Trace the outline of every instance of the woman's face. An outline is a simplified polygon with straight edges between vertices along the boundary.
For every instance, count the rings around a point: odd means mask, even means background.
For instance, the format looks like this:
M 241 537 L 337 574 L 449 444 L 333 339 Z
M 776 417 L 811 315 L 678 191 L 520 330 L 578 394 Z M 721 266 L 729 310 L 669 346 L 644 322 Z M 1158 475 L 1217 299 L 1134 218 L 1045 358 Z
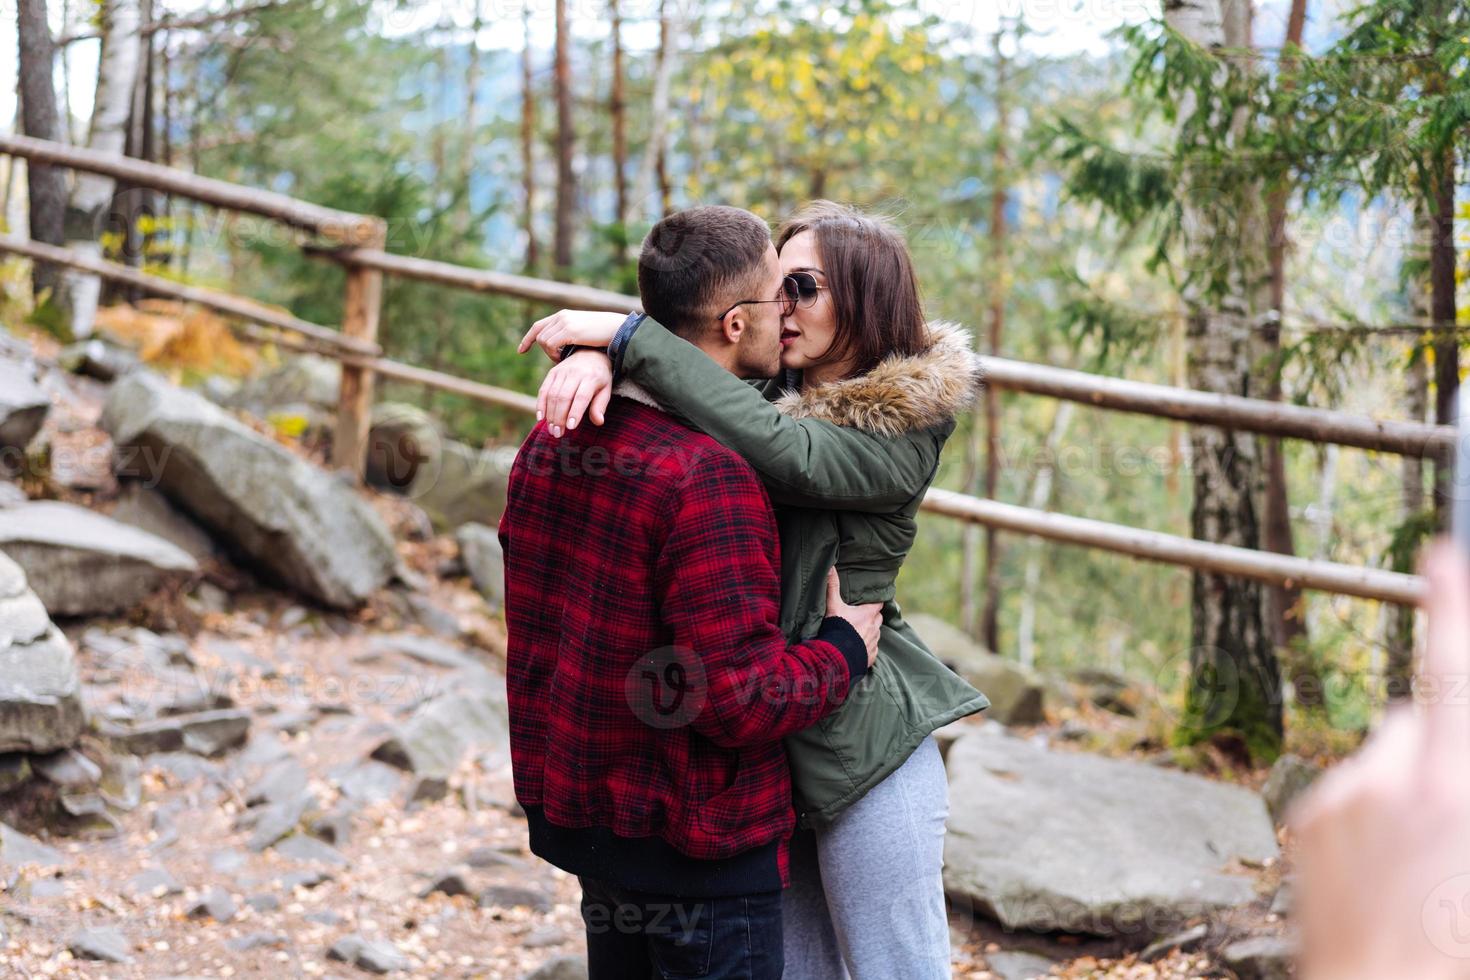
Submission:
M 835 312 L 814 233 L 807 230 L 794 236 L 785 243 L 780 252 L 781 271 L 784 276 L 799 271 L 813 276 L 819 288 L 815 301 L 808 307 L 799 304 L 793 315 L 783 320 L 781 339 L 781 366 L 787 369 L 805 370 L 825 364 L 837 358 L 827 353 L 835 336 Z

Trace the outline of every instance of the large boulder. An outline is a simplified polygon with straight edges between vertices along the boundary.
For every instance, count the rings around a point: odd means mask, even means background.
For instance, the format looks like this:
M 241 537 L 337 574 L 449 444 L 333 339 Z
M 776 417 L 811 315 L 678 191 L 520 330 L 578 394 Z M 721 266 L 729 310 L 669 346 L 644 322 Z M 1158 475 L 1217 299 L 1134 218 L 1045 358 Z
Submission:
M 493 608 L 498 609 L 504 604 L 505 587 L 503 550 L 496 529 L 476 523 L 470 523 L 462 526 L 456 531 L 456 540 L 459 546 L 461 559 L 477 589 Z
M 428 465 L 420 465 L 406 492 L 428 515 L 437 529 L 448 532 L 470 522 L 496 527 L 505 506 L 510 468 L 515 456 L 514 448 L 500 447 L 477 449 L 459 442 L 446 439 L 441 442 L 436 458 Z
M 26 573 L 30 584 L 50 614 L 65 616 L 101 615 L 129 609 L 163 586 L 185 580 L 199 571 L 194 557 L 163 538 L 82 507 L 57 501 L 36 501 L 0 510 L 0 546 Z
M 14 468 L 20 461 L 20 454 L 40 429 L 50 408 L 51 402 L 47 393 L 37 382 L 31 370 L 23 365 L 13 361 L 0 361 L 0 470 L 7 466 Z
M 197 394 L 179 389 L 151 372 L 134 372 L 113 384 L 101 420 L 118 447 L 121 474 L 153 480 L 161 491 L 211 533 L 279 583 L 332 607 L 355 608 L 388 580 L 398 564 L 392 538 L 377 514 L 351 487 L 252 430 Z
M 130 480 L 122 482 L 118 501 L 110 515 L 113 519 L 163 538 L 200 560 L 211 557 L 218 551 L 210 535 L 187 515 L 176 508 L 163 494 L 139 481 Z
M 393 728 L 391 734 L 370 753 L 372 758 L 423 777 L 448 779 L 468 751 L 504 750 L 509 745 L 509 727 L 505 680 L 479 667 L 457 671 L 447 678 L 441 691 L 420 705 L 409 719 Z
M 54 626 L 38 596 L 29 587 L 22 567 L 0 551 L 0 752 L 22 751 L 46 754 L 75 744 L 86 722 L 74 652 L 66 637 Z
M 341 364 L 334 360 L 310 354 L 292 357 L 278 366 L 258 374 L 242 383 L 229 398 L 230 405 L 264 417 L 273 410 L 288 406 L 306 405 L 321 409 L 336 410 L 340 390 Z
M 443 440 L 432 416 L 416 406 L 395 402 L 386 402 L 373 405 L 365 466 L 365 479 L 370 485 L 400 494 L 407 493 L 421 471 L 439 467 Z
M 1129 938 L 1142 943 L 1194 917 L 1246 904 L 1255 899 L 1254 879 L 1231 868 L 1233 861 L 1260 862 L 1278 855 L 1277 840 L 1262 798 L 1248 789 L 1142 763 L 1050 749 L 987 726 L 956 741 L 947 758 L 951 803 L 944 857 L 945 888 L 1010 929 L 1059 930 Z
M 958 628 L 933 615 L 915 614 L 904 617 L 939 659 L 989 698 L 991 705 L 986 714 L 987 718 L 1005 725 L 1032 725 L 1044 722 L 1045 681 L 1037 672 L 989 651 Z

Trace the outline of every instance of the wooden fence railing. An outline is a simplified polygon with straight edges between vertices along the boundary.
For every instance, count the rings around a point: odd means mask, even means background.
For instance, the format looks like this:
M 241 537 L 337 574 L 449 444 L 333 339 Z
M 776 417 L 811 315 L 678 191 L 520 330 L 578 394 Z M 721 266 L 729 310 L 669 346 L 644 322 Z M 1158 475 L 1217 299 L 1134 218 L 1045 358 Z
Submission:
M 374 376 L 412 382 L 523 412 L 535 411 L 532 396 L 384 358 L 377 342 L 383 274 L 572 308 L 625 310 L 639 308 L 638 298 L 593 288 L 470 268 L 384 251 L 387 227 L 382 218 L 335 211 L 275 193 L 193 175 L 154 164 L 25 137 L 0 134 L 0 152 L 41 164 L 59 165 L 106 175 L 229 210 L 270 218 L 327 241 L 301 243 L 306 254 L 340 263 L 348 272 L 341 331 L 308 322 L 248 299 L 179 283 L 53 246 L 0 235 L 0 250 L 128 283 L 146 291 L 202 305 L 247 322 L 233 325 L 245 339 L 337 358 L 343 365 L 333 463 L 360 476 L 364 465 Z M 1417 422 L 1379 420 L 1352 414 L 1124 380 L 995 357 L 983 358 L 989 384 L 999 388 L 1057 398 L 1106 409 L 1423 458 L 1445 458 L 1456 441 L 1453 428 Z M 1190 568 L 1401 604 L 1417 603 L 1425 585 L 1419 577 L 1386 570 L 1286 556 L 1001 503 L 931 488 L 923 505 L 927 511 L 1004 530 Z

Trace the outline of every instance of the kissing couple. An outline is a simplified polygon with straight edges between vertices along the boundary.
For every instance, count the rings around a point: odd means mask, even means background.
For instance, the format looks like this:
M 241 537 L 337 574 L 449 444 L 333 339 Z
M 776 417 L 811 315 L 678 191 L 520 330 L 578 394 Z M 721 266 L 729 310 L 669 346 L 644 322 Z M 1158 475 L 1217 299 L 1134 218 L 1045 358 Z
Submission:
M 774 242 L 765 221 L 742 209 L 706 205 L 669 215 L 651 229 L 638 256 L 641 314 L 563 311 L 534 323 L 520 347 L 540 346 L 556 362 L 540 388 L 538 422 L 517 453 L 499 533 L 505 560 L 508 679 L 513 777 L 535 854 L 580 878 L 591 980 L 667 978 L 949 978 L 951 958 L 941 870 L 949 792 L 934 729 L 988 707 L 988 699 L 942 664 L 901 616 L 894 583 L 915 539 L 917 512 L 960 412 L 971 406 L 982 379 L 965 329 L 926 319 L 906 241 L 886 220 L 829 202 L 814 202 L 784 222 Z

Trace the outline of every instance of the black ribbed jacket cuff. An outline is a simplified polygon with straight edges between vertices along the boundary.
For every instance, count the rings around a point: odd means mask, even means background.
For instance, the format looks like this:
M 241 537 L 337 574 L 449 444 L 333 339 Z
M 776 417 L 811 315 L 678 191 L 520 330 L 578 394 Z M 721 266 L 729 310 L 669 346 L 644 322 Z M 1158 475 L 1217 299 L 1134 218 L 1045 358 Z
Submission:
M 845 619 L 835 616 L 827 616 L 822 622 L 815 639 L 829 642 L 841 652 L 847 663 L 850 674 L 850 681 L 855 682 L 863 677 L 869 670 L 866 644 L 856 629 Z

